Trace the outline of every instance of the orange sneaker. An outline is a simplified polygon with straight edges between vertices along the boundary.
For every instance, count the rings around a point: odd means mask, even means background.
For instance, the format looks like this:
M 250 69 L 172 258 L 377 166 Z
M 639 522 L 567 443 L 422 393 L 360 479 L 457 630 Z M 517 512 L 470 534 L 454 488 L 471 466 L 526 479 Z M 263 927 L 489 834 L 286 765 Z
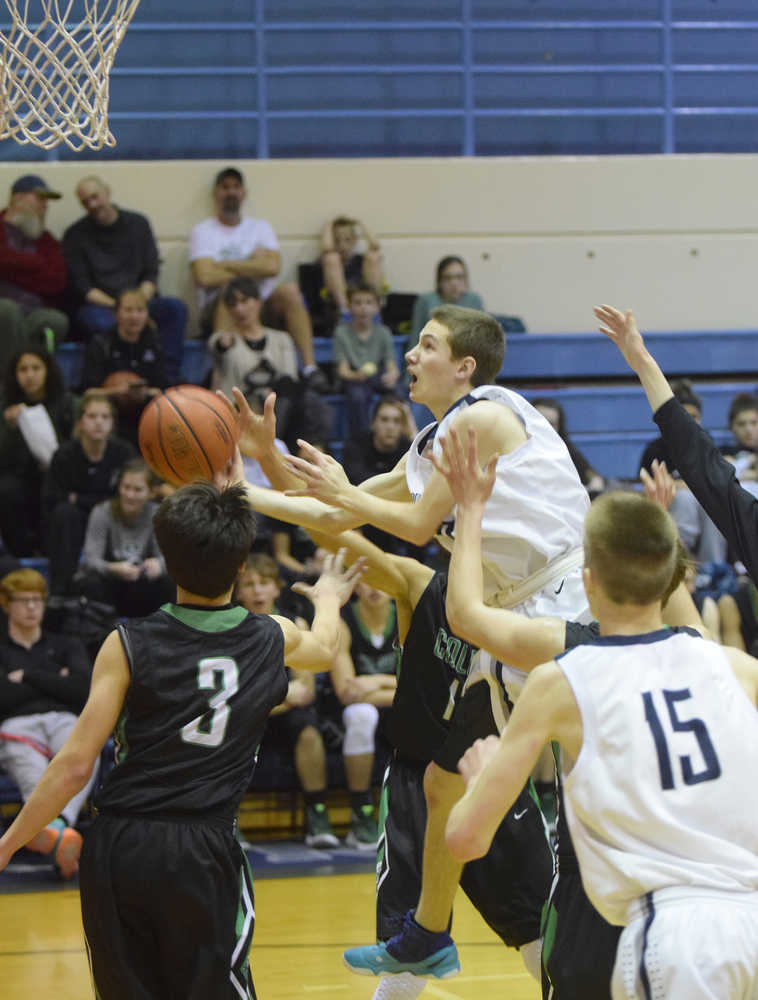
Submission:
M 66 827 L 61 834 L 54 852 L 54 860 L 62 878 L 69 879 L 78 873 L 79 859 L 82 847 L 83 838 L 74 828 Z

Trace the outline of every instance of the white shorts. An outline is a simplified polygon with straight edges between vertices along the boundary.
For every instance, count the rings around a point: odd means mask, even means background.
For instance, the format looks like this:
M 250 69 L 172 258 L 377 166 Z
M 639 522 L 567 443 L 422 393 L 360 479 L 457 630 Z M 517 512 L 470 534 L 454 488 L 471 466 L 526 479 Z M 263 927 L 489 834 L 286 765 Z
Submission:
M 579 566 L 558 580 L 552 582 L 520 604 L 507 609 L 528 618 L 555 617 L 570 621 L 589 623 L 592 619 L 583 585 L 582 570 Z M 489 683 L 493 715 L 499 730 L 504 728 L 509 716 L 509 703 L 514 703 L 526 681 L 528 674 L 519 668 L 501 663 L 485 650 L 480 650 L 473 659 L 466 683 L 466 688 L 484 679 Z
M 758 1000 L 758 893 L 721 892 L 688 887 L 660 890 L 641 902 L 640 911 L 623 930 L 618 947 L 611 986 L 612 1000 Z

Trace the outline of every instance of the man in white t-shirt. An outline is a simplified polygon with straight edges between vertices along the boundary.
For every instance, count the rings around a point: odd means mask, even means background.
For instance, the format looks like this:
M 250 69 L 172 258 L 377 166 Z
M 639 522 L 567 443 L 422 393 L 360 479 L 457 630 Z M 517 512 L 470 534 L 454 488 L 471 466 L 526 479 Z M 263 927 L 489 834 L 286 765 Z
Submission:
M 310 377 L 312 388 L 324 388 L 325 380 L 315 363 L 311 321 L 296 283 L 275 283 L 281 267 L 278 239 L 271 225 L 265 220 L 244 216 L 241 211 L 246 192 L 243 176 L 237 168 L 227 167 L 216 175 L 213 192 L 216 214 L 197 224 L 192 230 L 190 242 L 190 265 L 198 293 L 201 327 L 206 336 L 218 329 L 231 328 L 219 294 L 230 279 L 243 275 L 254 278 L 260 283 L 266 317 L 264 325 L 277 329 L 283 326 L 290 333 L 302 357 L 305 375 Z

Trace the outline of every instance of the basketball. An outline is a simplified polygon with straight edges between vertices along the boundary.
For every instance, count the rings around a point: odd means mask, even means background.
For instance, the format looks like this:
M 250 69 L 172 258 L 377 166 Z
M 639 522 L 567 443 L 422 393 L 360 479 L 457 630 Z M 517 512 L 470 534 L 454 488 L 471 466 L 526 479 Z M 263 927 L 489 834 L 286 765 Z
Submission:
M 211 480 L 216 472 L 222 471 L 233 455 L 239 434 L 239 417 L 235 410 L 219 396 L 209 390 L 193 385 L 182 385 L 169 388 L 150 402 L 141 416 L 138 430 L 140 450 L 145 461 L 152 471 L 162 479 L 176 486 L 199 480 Z

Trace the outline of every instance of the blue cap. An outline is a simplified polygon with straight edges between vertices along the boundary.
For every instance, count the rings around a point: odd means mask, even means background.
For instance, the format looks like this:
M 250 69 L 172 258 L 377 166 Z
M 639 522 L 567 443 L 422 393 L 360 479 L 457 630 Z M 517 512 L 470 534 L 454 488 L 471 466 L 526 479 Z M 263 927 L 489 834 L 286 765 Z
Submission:
M 37 175 L 24 175 L 16 180 L 11 189 L 11 194 L 33 192 L 39 194 L 48 199 L 57 199 L 61 198 L 61 193 L 50 190 L 45 181 Z

